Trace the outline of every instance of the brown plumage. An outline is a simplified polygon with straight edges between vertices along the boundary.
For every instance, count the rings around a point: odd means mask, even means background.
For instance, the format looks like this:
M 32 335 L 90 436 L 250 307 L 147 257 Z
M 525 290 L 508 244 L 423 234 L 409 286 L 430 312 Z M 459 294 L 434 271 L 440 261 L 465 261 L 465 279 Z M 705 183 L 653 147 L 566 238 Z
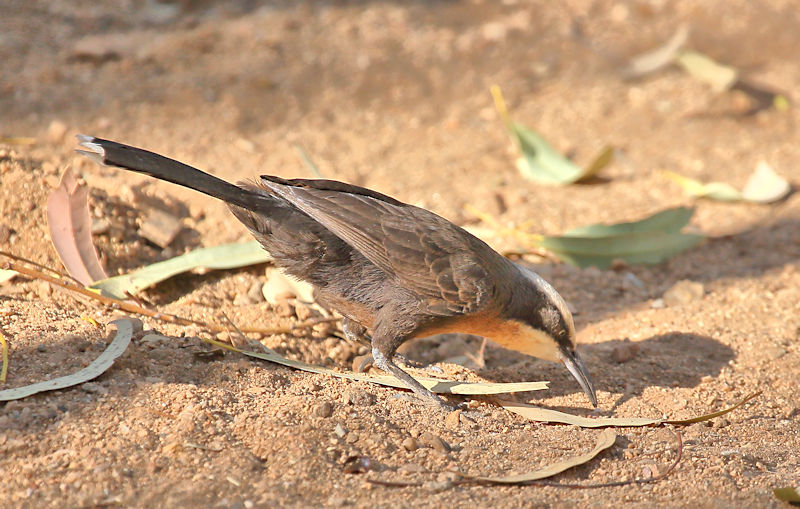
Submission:
M 374 364 L 403 380 L 413 391 L 444 403 L 394 363 L 393 357 L 400 344 L 409 339 L 443 332 L 465 332 L 485 336 L 506 347 L 549 360 L 564 362 L 596 406 L 596 398 L 586 370 L 575 351 L 575 329 L 565 302 L 551 286 L 533 272 L 504 258 L 482 241 L 438 215 L 365 188 L 329 180 L 284 179 L 266 175 L 257 180 L 234 185 L 176 161 L 143 150 L 102 139 L 80 136 L 82 152 L 103 164 L 122 167 L 191 188 L 226 201 L 231 210 L 288 274 L 312 284 L 319 302 L 345 316 L 345 333 L 371 341 Z

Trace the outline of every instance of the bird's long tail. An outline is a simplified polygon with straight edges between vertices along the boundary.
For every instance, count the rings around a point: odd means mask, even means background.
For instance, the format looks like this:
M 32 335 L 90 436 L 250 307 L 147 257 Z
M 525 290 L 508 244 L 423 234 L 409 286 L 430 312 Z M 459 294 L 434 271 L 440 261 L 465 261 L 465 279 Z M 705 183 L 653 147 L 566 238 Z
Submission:
M 119 167 L 187 187 L 248 210 L 256 211 L 270 205 L 276 198 L 256 193 L 225 181 L 178 161 L 141 149 L 111 141 L 84 135 L 78 135 L 80 146 L 87 150 L 77 150 L 77 152 L 87 156 L 101 164 Z

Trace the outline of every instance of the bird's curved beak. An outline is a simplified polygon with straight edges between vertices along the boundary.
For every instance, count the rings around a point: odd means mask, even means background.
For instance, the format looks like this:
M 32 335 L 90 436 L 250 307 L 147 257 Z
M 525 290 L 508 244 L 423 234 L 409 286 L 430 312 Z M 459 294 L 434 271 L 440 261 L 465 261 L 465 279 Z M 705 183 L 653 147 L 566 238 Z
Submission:
M 586 367 L 576 351 L 566 350 L 562 352 L 562 361 L 566 367 L 575 378 L 589 398 L 593 406 L 597 408 L 598 404 L 595 390 Z

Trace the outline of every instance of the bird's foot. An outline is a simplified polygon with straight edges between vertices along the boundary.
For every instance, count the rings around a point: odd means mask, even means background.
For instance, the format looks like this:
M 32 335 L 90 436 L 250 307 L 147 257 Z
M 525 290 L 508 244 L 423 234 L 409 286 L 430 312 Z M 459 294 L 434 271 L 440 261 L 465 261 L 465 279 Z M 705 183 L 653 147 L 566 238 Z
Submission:
M 374 366 L 379 367 L 375 363 L 373 355 L 369 353 L 361 357 L 359 364 L 355 367 L 354 371 L 361 373 L 368 371 L 370 367 Z M 401 362 L 405 367 L 409 367 L 417 369 L 425 369 L 425 367 L 420 363 L 399 354 L 395 354 L 393 358 Z
M 439 396 L 428 389 L 397 365 L 390 359 L 376 349 L 373 349 L 372 356 L 374 365 L 379 368 L 390 373 L 403 382 L 427 404 L 434 404 L 443 410 L 449 412 L 455 409 Z

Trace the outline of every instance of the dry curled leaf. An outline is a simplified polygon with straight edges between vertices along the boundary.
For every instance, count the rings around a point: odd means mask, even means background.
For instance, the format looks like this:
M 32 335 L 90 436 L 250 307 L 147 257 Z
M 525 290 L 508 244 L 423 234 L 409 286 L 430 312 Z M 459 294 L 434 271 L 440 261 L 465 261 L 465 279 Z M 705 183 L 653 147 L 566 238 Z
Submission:
M 501 477 L 489 477 L 461 475 L 475 481 L 499 484 L 519 484 L 551 477 L 574 467 L 587 463 L 599 454 L 613 445 L 616 439 L 616 433 L 610 429 L 605 429 L 599 435 L 595 447 L 589 452 L 548 465 L 535 471 L 521 474 Z
M 764 161 L 760 161 L 741 192 L 727 183 L 717 182 L 704 183 L 694 179 L 669 171 L 662 172 L 664 176 L 680 185 L 687 193 L 695 197 L 704 198 L 720 201 L 748 201 L 758 203 L 771 203 L 782 199 L 791 192 L 791 186 L 789 182 L 774 171 L 770 165 Z
M 682 425 L 687 425 L 712 419 L 726 414 L 738 408 L 761 394 L 760 391 L 750 395 L 731 406 L 719 411 L 687 419 L 672 420 L 666 419 L 632 418 L 591 418 L 573 415 L 550 409 L 546 409 L 523 403 L 499 400 L 498 403 L 506 409 L 521 416 L 537 422 L 556 423 L 574 425 L 585 428 L 614 427 L 637 427 L 663 424 Z
M 758 203 L 771 203 L 779 200 L 788 195 L 791 191 L 791 186 L 788 181 L 776 173 L 770 165 L 764 161 L 759 161 L 754 172 L 749 178 L 742 191 L 742 197 L 746 200 Z
M 47 208 L 48 225 L 52 242 L 68 273 L 83 285 L 88 285 L 95 281 L 108 278 L 101 265 L 92 241 L 91 230 L 92 222 L 89 214 L 88 201 L 88 187 L 84 184 L 79 184 L 69 166 L 63 173 L 59 187 L 53 191 L 48 199 Z
M 688 39 L 689 31 L 688 26 L 682 25 L 676 31 L 671 38 L 662 45 L 656 48 L 630 59 L 629 63 L 622 71 L 623 78 L 632 79 L 640 78 L 658 71 L 674 62 L 680 51 Z
M 128 319 L 121 319 L 110 322 L 117 327 L 117 333 L 115 337 L 105 350 L 88 366 L 74 373 L 53 379 L 24 386 L 0 391 L 0 401 L 7 401 L 19 399 L 41 392 L 61 389 L 77 385 L 100 376 L 113 365 L 114 360 L 120 356 L 128 346 L 135 330 L 141 330 L 142 326 L 140 320 Z

